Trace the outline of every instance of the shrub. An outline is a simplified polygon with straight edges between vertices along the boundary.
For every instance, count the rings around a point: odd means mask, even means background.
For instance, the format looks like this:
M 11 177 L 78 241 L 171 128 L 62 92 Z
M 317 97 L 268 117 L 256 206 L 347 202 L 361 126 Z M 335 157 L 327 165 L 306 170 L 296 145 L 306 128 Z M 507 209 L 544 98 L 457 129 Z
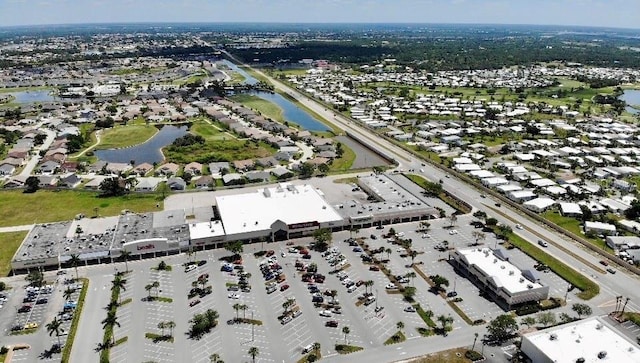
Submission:
M 0 280 L 0 291 L 4 291 L 6 288 L 6 284 L 5 282 L 1 282 Z
M 482 354 L 476 351 L 470 350 L 469 350 L 465 352 L 465 357 L 470 360 L 475 361 L 476 361 L 480 360 L 484 358 Z

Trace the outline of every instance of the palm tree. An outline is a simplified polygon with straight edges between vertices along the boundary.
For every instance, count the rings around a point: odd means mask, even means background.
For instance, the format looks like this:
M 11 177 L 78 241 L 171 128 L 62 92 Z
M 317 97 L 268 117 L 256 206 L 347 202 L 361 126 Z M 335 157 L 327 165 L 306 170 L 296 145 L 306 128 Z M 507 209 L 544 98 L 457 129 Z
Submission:
M 313 345 L 313 350 L 316 356 L 319 356 L 321 347 L 321 344 L 318 342 L 314 342 Z
M 111 290 L 113 291 L 117 289 L 119 290 L 126 291 L 126 285 L 125 287 L 126 280 L 121 278 L 121 276 L 117 275 L 112 282 L 112 286 Z M 121 302 L 121 297 L 120 293 L 118 293 L 119 299 L 119 305 Z
M 448 218 L 450 223 L 450 227 L 452 227 L 456 224 L 457 220 L 457 216 L 454 211 Z
M 112 311 L 109 311 L 106 318 L 101 322 L 103 325 L 103 329 L 105 329 L 109 326 L 116 326 L 120 327 L 116 313 Z M 112 340 L 113 338 L 112 344 L 115 344 L 115 334 L 112 334 Z
M 364 282 L 365 290 L 365 294 L 367 294 L 368 290 L 368 288 L 372 287 L 374 285 L 374 281 L 372 280 L 368 280 Z
M 129 272 L 128 267 L 128 260 L 132 253 L 131 252 L 126 250 L 122 250 L 121 252 L 121 256 L 124 260 L 125 264 L 126 272 Z
M 69 261 L 74 268 L 75 268 L 76 280 L 78 280 L 78 271 L 77 269 L 78 265 L 81 261 L 78 254 L 71 254 L 70 257 Z
M 390 253 L 392 253 L 392 252 L 391 248 L 388 248 L 388 246 L 385 250 L 385 251 L 387 254 L 387 259 L 390 259 Z
M 62 321 L 57 319 L 55 316 L 54 319 L 49 323 L 46 326 L 47 331 L 48 331 L 50 336 L 54 333 L 55 333 L 58 340 L 58 344 L 59 348 L 61 346 L 60 337 L 60 330 L 62 323 Z
M 164 336 L 164 330 L 166 327 L 166 323 L 164 321 L 160 321 L 162 322 L 159 322 L 157 326 L 158 326 L 158 328 L 162 330 L 162 336 Z
M 410 253 L 411 261 L 412 267 L 414 263 L 414 260 L 417 256 L 418 255 L 417 251 L 413 250 Z
M 446 336 L 447 334 L 447 328 L 449 324 L 453 322 L 453 318 L 449 316 L 441 315 L 437 317 L 437 320 L 441 323 L 442 327 L 443 335 Z
M 472 237 L 473 237 L 475 241 L 474 245 L 478 245 L 480 240 L 485 240 L 486 236 L 484 233 L 476 231 L 472 232 Z
M 152 286 L 156 291 L 156 297 L 158 297 L 159 288 L 160 284 L 159 281 L 155 280 L 157 281 L 155 281 L 151 284 Z
M 405 276 L 411 279 L 412 286 L 413 286 L 414 278 L 417 276 L 415 272 L 413 271 L 409 271 L 411 272 L 408 272 Z
M 243 311 L 243 319 L 246 319 L 246 310 L 248 310 L 248 305 L 245 304 L 241 304 L 240 309 L 241 310 Z
M 148 299 L 146 300 L 150 300 L 151 298 L 151 292 L 149 292 L 153 289 L 153 285 L 151 284 L 147 284 L 145 287 L 145 289 L 148 293 Z
M 342 333 L 344 334 L 345 338 L 345 346 L 347 343 L 347 336 L 350 332 L 350 328 L 348 326 L 344 326 L 342 329 Z
M 248 350 L 248 354 L 252 357 L 253 362 L 255 363 L 255 357 L 259 355 L 259 349 L 257 347 L 253 346 Z
M 235 310 L 236 314 L 236 320 L 240 319 L 239 318 L 239 311 L 241 308 L 241 304 L 237 303 L 236 303 L 231 307 Z
M 290 308 L 295 304 L 295 300 L 291 298 L 290 298 L 283 302 L 282 307 L 284 308 L 284 312 L 283 315 L 286 315 L 289 309 Z
M 173 329 L 175 328 L 176 324 L 174 321 L 169 321 L 165 322 L 165 328 L 167 328 L 171 331 L 170 332 L 169 336 L 173 336 Z
M 72 290 L 74 289 L 68 288 L 64 290 L 63 295 L 63 296 L 65 300 L 70 300 L 73 295 L 73 293 L 76 291 Z
M 212 353 L 209 358 L 211 363 L 223 363 L 223 361 L 221 359 L 219 354 L 217 353 Z
M 401 333 L 405 326 L 405 325 L 402 321 L 398 321 L 396 325 L 396 326 Z
M 219 317 L 219 315 L 217 311 L 212 309 L 207 309 L 204 314 L 206 318 L 209 325 L 209 326 L 213 326 L 215 325 L 217 320 Z
M 336 290 L 331 290 L 329 295 L 332 299 L 332 303 L 335 303 L 335 298 L 337 295 L 338 291 Z

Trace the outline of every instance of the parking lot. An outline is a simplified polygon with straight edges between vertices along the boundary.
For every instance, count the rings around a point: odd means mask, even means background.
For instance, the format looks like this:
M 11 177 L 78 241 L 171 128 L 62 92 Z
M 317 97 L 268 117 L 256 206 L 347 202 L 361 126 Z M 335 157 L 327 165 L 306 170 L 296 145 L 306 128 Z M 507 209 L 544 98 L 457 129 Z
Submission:
M 422 339 L 416 329 L 426 325 L 416 312 L 405 311 L 410 305 L 392 287 L 388 278 L 380 271 L 371 271 L 369 264 L 363 263 L 359 248 L 344 241 L 351 237 L 348 231 L 333 233 L 332 249 L 324 255 L 315 251 L 300 251 L 312 240 L 308 238 L 287 242 L 267 243 L 264 250 L 274 250 L 271 256 L 255 257 L 252 252 L 260 250 L 261 245 L 246 245 L 241 264 L 228 264 L 220 258 L 232 255 L 224 250 L 198 252 L 196 256 L 178 255 L 129 263 L 132 272 L 126 275 L 126 289 L 121 292 L 121 300 L 131 301 L 117 309 L 120 326 L 115 327 L 115 339 L 127 337 L 127 342 L 111 349 L 110 355 L 112 362 L 144 361 L 171 362 L 179 360 L 208 363 L 210 355 L 217 352 L 225 361 L 250 361 L 249 348 L 256 347 L 259 351 L 258 362 L 298 361 L 309 346 L 316 342 L 320 343 L 324 358 L 337 354 L 333 346 L 345 342 L 344 326 L 350 328 L 345 340 L 350 344 L 366 348 L 379 347 L 398 330 L 398 321 L 404 324 L 403 330 L 408 339 Z M 457 275 L 447 260 L 447 253 L 433 248 L 447 240 L 450 247 L 465 247 L 474 242 L 471 216 L 459 216 L 455 226 L 448 228 L 450 220 L 430 220 L 429 232 L 416 232 L 419 223 L 401 224 L 358 231 L 357 237 L 364 238 L 370 249 L 384 248 L 377 257 L 390 260 L 385 264 L 393 274 L 400 278 L 414 270 L 406 250 L 382 237 L 391 227 L 412 241 L 411 248 L 419 252 L 413 261 L 427 275 L 440 274 L 450 281 L 447 291 L 455 291 L 462 300 L 458 305 L 472 320 L 480 319 L 489 320 L 504 312 L 496 304 L 479 295 L 479 290 L 465 278 Z M 67 298 L 63 296 L 64 284 L 60 283 L 49 293 L 38 292 L 34 296 L 36 303 L 42 293 L 48 296 L 48 303 L 34 304 L 29 312 L 17 313 L 27 290 L 13 289 L 0 312 L 8 330 L 14 325 L 36 322 L 40 326 L 33 336 L 45 340 L 48 349 L 57 339 L 54 334 L 51 338 L 43 327 L 70 300 L 77 300 L 77 294 Z M 419 276 L 404 279 L 403 285 L 416 287 L 415 299 L 424 309 L 433 311 L 435 317 L 445 315 L 454 319 L 453 328 L 458 329 L 465 326 L 464 322 L 441 297 L 431 292 L 428 284 Z M 191 339 L 185 334 L 195 313 L 202 313 L 211 308 L 219 313 L 218 325 L 199 339 Z M 564 296 L 567 284 L 552 273 L 538 273 L 542 282 L 550 285 L 552 296 Z M 157 324 L 164 321 L 174 321 L 173 342 L 145 339 L 145 333 L 161 334 Z M 534 261 L 517 250 L 509 250 L 509 256 L 513 263 L 524 268 L 532 268 Z M 46 348 L 21 351 L 15 361 L 33 361 Z M 103 308 L 109 301 L 103 301 L 89 308 L 102 320 L 106 314 Z M 172 267 L 173 271 L 158 271 L 151 269 L 163 260 Z M 209 285 L 212 292 L 188 297 L 195 287 L 207 290 Z M 496 242 L 488 232 L 483 244 L 493 247 Z M 202 261 L 186 272 L 184 264 L 191 260 Z M 157 296 L 173 301 L 147 301 L 148 296 Z M 109 282 L 95 289 L 109 291 Z M 147 290 L 147 285 L 158 282 L 159 287 Z M 318 270 L 310 274 L 308 268 L 314 264 Z M 103 275 L 106 282 L 114 275 Z M 198 283 L 205 274 L 206 282 Z M 255 320 L 257 324 L 250 324 L 248 319 Z M 373 281 L 371 287 L 363 282 Z M 94 350 L 96 341 L 88 349 Z
M 12 362 L 31 362 L 39 360 L 43 360 L 55 362 L 61 359 L 60 351 L 65 345 L 81 289 L 81 283 L 76 283 L 62 275 L 53 275 L 46 278 L 43 287 L 32 287 L 26 284 L 15 286 L 10 290 L 2 293 L 0 315 L 5 336 L 3 342 L 14 344 L 28 344 L 32 349 L 17 350 Z M 48 333 L 46 326 L 46 325 L 55 319 L 61 322 L 57 332 Z

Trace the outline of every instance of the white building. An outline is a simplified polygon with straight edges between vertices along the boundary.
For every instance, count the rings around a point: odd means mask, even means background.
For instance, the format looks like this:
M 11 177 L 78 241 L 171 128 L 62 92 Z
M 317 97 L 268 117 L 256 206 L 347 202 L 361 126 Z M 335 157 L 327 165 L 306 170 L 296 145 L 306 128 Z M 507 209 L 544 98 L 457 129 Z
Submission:
M 586 221 L 584 227 L 585 233 L 589 232 L 593 232 L 597 234 L 610 235 L 614 235 L 616 232 L 616 225 L 600 222 Z
M 550 207 L 556 203 L 553 199 L 542 197 L 538 198 L 536 198 L 523 203 L 523 206 L 528 209 L 538 213 L 543 212 Z
M 556 363 L 599 362 L 631 363 L 640 361 L 640 351 L 635 343 L 619 332 L 603 318 L 598 316 L 526 334 L 522 338 L 521 351 L 534 363 Z
M 451 255 L 458 269 L 490 296 L 497 300 L 505 303 L 510 306 L 532 301 L 538 301 L 548 298 L 550 287 L 540 284 L 532 271 L 528 270 L 522 271 L 510 262 L 503 250 L 492 250 L 488 248 L 473 249 L 455 250 Z

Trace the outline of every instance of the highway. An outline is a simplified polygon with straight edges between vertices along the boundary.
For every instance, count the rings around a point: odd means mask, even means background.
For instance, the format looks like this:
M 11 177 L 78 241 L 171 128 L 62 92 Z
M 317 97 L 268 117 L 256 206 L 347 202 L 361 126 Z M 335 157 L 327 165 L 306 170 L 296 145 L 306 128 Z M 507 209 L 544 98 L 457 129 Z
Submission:
M 340 114 L 336 114 L 319 103 L 290 87 L 258 70 L 253 70 L 259 74 L 269 79 L 275 89 L 286 93 L 310 109 L 349 133 L 355 134 L 363 141 L 367 142 L 369 147 L 391 153 L 398 164 L 397 169 L 414 169 L 431 181 L 443 180 L 443 186 L 446 191 L 467 202 L 476 210 L 480 210 L 495 218 L 501 223 L 509 226 L 519 235 L 535 245 L 539 237 L 530 232 L 535 231 L 546 239 L 555 243 L 559 243 L 581 258 L 595 265 L 601 258 L 593 254 L 580 244 L 542 226 L 517 211 L 502 204 L 499 210 L 506 215 L 510 215 L 510 220 L 490 209 L 500 202 L 492 199 L 489 195 L 481 198 L 482 192 L 438 168 L 418 159 L 411 154 Z M 632 286 L 639 286 L 640 280 L 636 275 L 621 270 L 616 274 L 603 273 L 577 259 L 559 248 L 555 247 L 552 243 L 545 251 L 588 276 L 599 284 L 601 288 L 601 293 L 589 302 L 602 308 L 606 311 L 613 311 L 616 296 L 630 297 L 626 310 L 640 311 L 640 290 L 628 288 Z M 520 230 L 515 228 L 516 224 L 522 225 L 526 229 Z

